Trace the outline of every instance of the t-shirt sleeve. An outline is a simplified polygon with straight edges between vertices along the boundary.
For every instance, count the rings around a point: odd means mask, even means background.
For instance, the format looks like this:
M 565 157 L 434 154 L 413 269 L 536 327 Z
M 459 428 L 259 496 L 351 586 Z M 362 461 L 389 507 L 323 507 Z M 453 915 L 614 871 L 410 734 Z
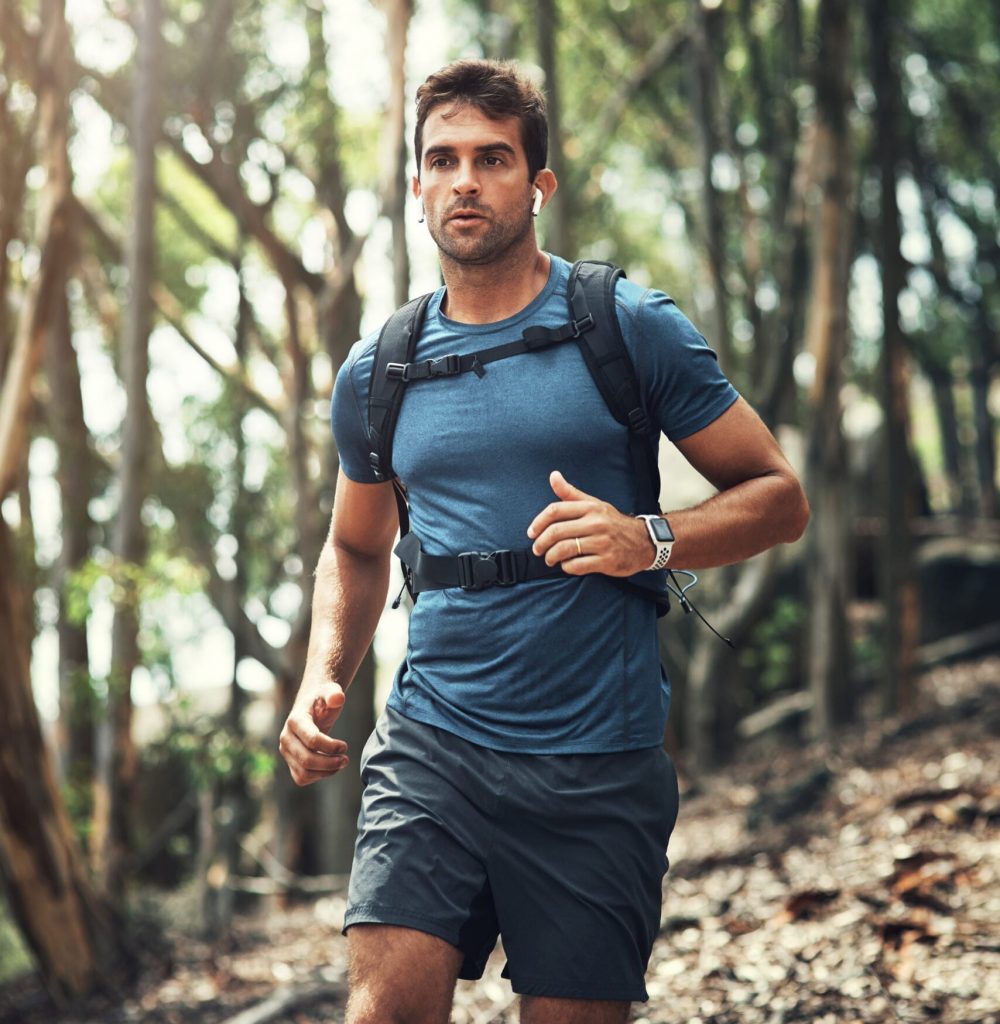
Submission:
M 357 483 L 379 483 L 369 462 L 370 450 L 367 433 L 367 373 L 371 372 L 370 365 L 373 361 L 373 353 L 365 352 L 372 347 L 360 341 L 352 349 L 337 374 L 333 394 L 331 409 L 331 425 L 342 469 L 348 478 Z
M 717 356 L 694 326 L 669 297 L 659 291 L 646 291 L 630 316 L 635 349 L 634 354 L 647 405 L 647 412 L 671 441 L 681 440 L 706 427 L 726 411 L 740 395 L 720 369 Z

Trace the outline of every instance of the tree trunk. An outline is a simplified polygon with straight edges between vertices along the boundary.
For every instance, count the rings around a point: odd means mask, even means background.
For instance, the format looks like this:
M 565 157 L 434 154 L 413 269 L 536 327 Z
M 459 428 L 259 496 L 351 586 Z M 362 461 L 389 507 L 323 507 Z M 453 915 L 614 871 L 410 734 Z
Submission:
M 548 164 L 561 185 L 546 207 L 544 222 L 545 245 L 548 250 L 570 259 L 575 258 L 575 244 L 571 230 L 572 219 L 570 181 L 562 150 L 561 107 L 556 41 L 558 37 L 558 8 L 555 0 L 538 0 L 536 7 L 537 41 L 539 62 L 545 76 L 545 89 L 548 126 Z
M 55 579 L 59 602 L 58 624 L 60 713 L 58 732 L 59 767 L 62 779 L 88 784 L 93 776 L 93 738 L 94 720 L 93 695 L 90 683 L 86 622 L 71 622 L 67 594 L 70 576 L 84 564 L 89 554 L 92 523 L 88 509 L 94 490 L 95 461 L 88 439 L 88 431 L 84 420 L 80 372 L 73 344 L 69 305 L 64 284 L 53 305 L 51 326 L 48 333 L 46 371 L 52 398 L 46 410 L 50 431 L 59 453 L 57 476 L 60 494 L 62 544 Z
M 725 230 L 721 200 L 713 180 L 713 166 L 716 155 L 721 153 L 718 70 L 712 41 L 719 37 L 722 25 L 722 9 L 709 11 L 701 0 L 690 0 L 691 24 L 691 72 L 702 182 L 704 233 L 713 298 L 712 344 L 717 349 L 722 366 L 730 367 L 732 352 L 728 321 L 728 294 L 725 282 Z
M 202 906 L 202 924 L 204 934 L 213 940 L 227 933 L 231 924 L 234 906 L 234 892 L 228 881 L 237 875 L 240 853 L 239 839 L 245 824 L 247 797 L 247 772 L 244 757 L 236 756 L 231 772 L 220 779 L 212 794 L 219 801 L 211 804 L 213 842 L 206 860 Z M 247 597 L 246 561 L 242 555 L 249 547 L 248 526 L 251 520 L 254 498 L 246 489 L 246 445 L 243 430 L 243 421 L 250 408 L 248 397 L 237 387 L 232 387 L 232 415 L 230 432 L 235 448 L 230 484 L 235 493 L 229 527 L 238 547 L 233 583 L 236 601 L 240 607 L 245 605 Z M 243 715 L 248 703 L 247 695 L 237 682 L 240 663 L 249 654 L 239 630 L 233 630 L 234 671 L 230 686 L 230 698 L 224 721 L 227 736 L 242 756 L 247 740 Z M 246 362 L 248 354 L 248 337 L 252 323 L 252 313 L 241 265 L 237 260 L 233 267 L 238 279 L 239 297 L 234 343 L 236 359 L 241 365 Z M 247 239 L 241 232 L 237 252 L 244 252 Z
M 115 919 L 90 888 L 85 867 L 58 792 L 54 771 L 44 745 L 31 686 L 28 643 L 18 625 L 23 616 L 10 530 L 0 517 L 0 694 L 5 712 L 0 717 L 0 874 L 13 914 L 35 958 L 49 994 L 61 1005 L 101 984 L 110 984 L 126 962 Z
M 382 166 L 385 170 L 385 178 L 382 185 L 383 211 L 391 219 L 394 286 L 394 299 L 396 306 L 402 306 L 409 298 L 410 274 L 405 213 L 407 185 L 406 171 L 407 151 L 405 132 L 406 85 L 405 62 L 408 29 L 413 12 L 413 0 L 378 0 L 378 5 L 386 17 L 386 41 L 385 46 L 390 72 L 390 96 L 383 128 L 382 153 Z
M 882 591 L 885 610 L 883 637 L 884 686 L 881 703 L 886 714 L 911 707 L 915 688 L 914 660 L 919 639 L 919 607 L 911 528 L 916 512 L 914 476 L 909 440 L 909 376 L 905 343 L 898 311 L 898 300 L 905 283 L 906 269 L 900 249 L 901 236 L 897 200 L 897 152 L 900 139 L 901 90 L 896 70 L 891 32 L 894 19 L 901 14 L 890 0 L 869 0 L 867 7 L 873 82 L 876 100 L 875 147 L 880 177 L 879 254 L 881 264 L 883 325 L 882 396 L 885 419 L 883 469 L 886 534 L 880 548 Z
M 953 378 L 947 369 L 943 368 L 929 374 L 938 425 L 938 431 L 941 445 L 946 495 L 946 512 L 950 514 L 963 514 L 972 511 L 971 501 L 967 506 L 963 498 L 963 478 L 958 416 L 955 403 Z
M 684 693 L 685 743 L 691 759 L 686 763 L 694 774 L 712 771 L 723 762 L 730 747 L 736 721 L 729 716 L 729 682 L 736 673 L 736 653 L 701 622 L 694 624 L 694 641 Z M 773 597 L 780 557 L 780 549 L 775 548 L 726 571 L 712 589 L 726 594 L 726 601 L 716 601 L 709 617 L 722 636 L 729 638 L 737 649 L 766 613 Z
M 807 482 L 812 508 L 812 525 L 809 537 L 809 579 L 808 680 L 813 699 L 811 724 L 814 734 L 823 736 L 853 715 L 849 681 L 846 609 L 849 596 L 848 572 L 851 565 L 848 507 L 846 444 L 842 429 L 841 391 L 848 336 L 848 274 L 851 250 L 848 170 L 850 165 L 847 114 L 848 101 L 849 33 L 847 0 L 823 0 L 819 14 L 819 50 L 816 67 L 817 123 L 816 155 L 821 195 L 806 343 L 816 359 L 816 379 L 811 393 L 812 421 L 807 460 Z
M 146 488 L 146 464 L 150 454 L 150 414 L 147 395 L 148 339 L 151 328 L 154 249 L 155 147 L 160 133 L 157 108 L 160 18 L 160 0 L 145 0 L 142 10 L 132 126 L 134 161 L 133 227 L 128 251 L 129 297 L 122 347 L 122 365 L 127 405 L 125 417 L 120 482 L 120 501 L 114 537 L 114 551 L 121 576 L 113 618 L 111 666 L 106 711 L 99 730 L 97 749 L 98 761 L 93 840 L 98 874 L 103 892 L 121 897 L 130 842 L 130 803 L 134 784 L 136 757 L 132 735 L 131 679 L 139 660 L 138 635 L 139 597 L 134 575 L 145 556 L 145 540 L 141 514 Z
M 995 518 L 1000 514 L 996 478 L 996 445 L 995 436 L 996 426 L 990 408 L 990 393 L 992 380 L 989 352 L 991 337 L 988 315 L 980 302 L 977 314 L 978 321 L 979 348 L 970 371 L 975 432 L 975 462 L 978 485 L 978 514 L 984 518 Z
M 9 244 L 20 236 L 27 173 L 37 157 L 34 135 L 34 123 L 23 127 L 11 104 L 12 83 L 28 76 L 27 61 L 38 61 L 38 53 L 19 43 L 26 34 L 20 22 L 20 13 L 12 4 L 0 3 L 0 38 L 5 44 L 0 53 L 0 76 L 3 80 L 0 90 L 0 139 L 5 140 L 0 152 L 0 381 L 5 380 L 11 346 L 11 333 L 8 318 L 9 307 L 7 297 L 10 275 Z
M 26 613 L 9 528 L 0 516 L 0 694 L 5 712 L 0 716 L 0 875 L 13 913 L 37 961 L 48 991 L 59 1004 L 85 993 L 99 983 L 112 983 L 117 968 L 126 962 L 117 923 L 91 890 L 42 738 L 30 678 L 30 639 L 23 625 Z M 67 220 L 71 186 L 68 152 L 68 91 L 69 41 L 62 0 L 43 0 L 39 79 L 40 130 L 46 145 L 46 185 L 39 216 L 40 267 L 27 293 L 0 402 L 0 499 L 9 491 L 25 453 L 24 414 L 30 403 L 30 385 L 47 327 L 65 278 Z

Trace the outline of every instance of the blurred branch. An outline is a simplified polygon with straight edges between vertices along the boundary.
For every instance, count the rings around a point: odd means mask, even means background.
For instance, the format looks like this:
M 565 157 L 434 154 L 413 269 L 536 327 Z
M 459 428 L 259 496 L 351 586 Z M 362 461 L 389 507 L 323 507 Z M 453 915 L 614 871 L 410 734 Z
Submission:
M 301 284 L 314 294 L 321 293 L 326 283 L 322 275 L 307 270 L 299 257 L 276 235 L 267 222 L 267 206 L 254 203 L 246 194 L 235 166 L 228 164 L 210 141 L 205 140 L 212 150 L 212 159 L 206 164 L 198 162 L 187 150 L 179 136 L 164 132 L 164 137 L 187 168 L 211 189 L 236 218 L 243 229 L 261 245 L 282 280 Z
M 667 29 L 655 40 L 644 58 L 630 75 L 621 81 L 593 122 L 597 125 L 593 138 L 596 145 L 602 152 L 606 151 L 608 140 L 614 137 L 622 117 L 635 95 L 657 74 L 680 54 L 690 41 L 690 33 L 684 24 Z M 584 162 L 592 163 L 593 159 Z
M 236 362 L 226 364 L 211 355 L 193 336 L 184 324 L 185 312 L 183 305 L 162 283 L 155 283 L 152 290 L 155 306 L 164 319 L 191 348 L 213 369 L 236 385 L 250 400 L 254 405 L 280 421 L 282 414 L 282 409 L 256 389 L 247 378 L 244 367 Z M 89 229 L 101 247 L 114 259 L 122 253 L 123 242 L 112 235 L 111 230 L 104 225 L 96 213 L 74 196 L 72 201 L 83 222 Z
M 168 210 L 182 228 L 209 253 L 227 265 L 235 268 L 241 260 L 238 253 L 229 249 L 200 225 L 179 200 L 166 187 L 160 186 L 159 197 L 161 205 Z

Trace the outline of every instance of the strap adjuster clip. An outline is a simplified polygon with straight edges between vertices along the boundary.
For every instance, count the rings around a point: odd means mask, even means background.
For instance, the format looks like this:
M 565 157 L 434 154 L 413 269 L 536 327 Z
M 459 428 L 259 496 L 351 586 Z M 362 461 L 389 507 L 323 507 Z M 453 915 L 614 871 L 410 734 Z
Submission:
M 452 353 L 436 359 L 428 361 L 428 369 L 430 377 L 439 376 L 448 376 L 457 374 L 461 372 L 461 359 L 460 355 Z
M 588 312 L 583 318 L 572 322 L 573 335 L 574 339 L 594 327 L 595 322 L 592 314 Z
M 464 590 L 477 591 L 494 586 L 509 586 L 516 583 L 516 571 L 514 554 L 510 549 L 492 552 L 464 552 L 458 555 L 459 586 Z
M 641 407 L 630 410 L 628 414 L 629 428 L 632 432 L 639 433 L 646 433 L 649 429 L 649 421 L 644 410 Z

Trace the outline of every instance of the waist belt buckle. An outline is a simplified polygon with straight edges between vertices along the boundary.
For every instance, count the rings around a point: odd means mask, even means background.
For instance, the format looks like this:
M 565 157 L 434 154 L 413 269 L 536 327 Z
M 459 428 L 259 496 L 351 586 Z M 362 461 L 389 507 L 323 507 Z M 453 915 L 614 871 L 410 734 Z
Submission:
M 491 552 L 464 552 L 458 555 L 459 585 L 464 590 L 476 591 L 486 589 L 493 586 L 510 586 L 516 582 L 516 571 L 514 553 L 509 550 Z

